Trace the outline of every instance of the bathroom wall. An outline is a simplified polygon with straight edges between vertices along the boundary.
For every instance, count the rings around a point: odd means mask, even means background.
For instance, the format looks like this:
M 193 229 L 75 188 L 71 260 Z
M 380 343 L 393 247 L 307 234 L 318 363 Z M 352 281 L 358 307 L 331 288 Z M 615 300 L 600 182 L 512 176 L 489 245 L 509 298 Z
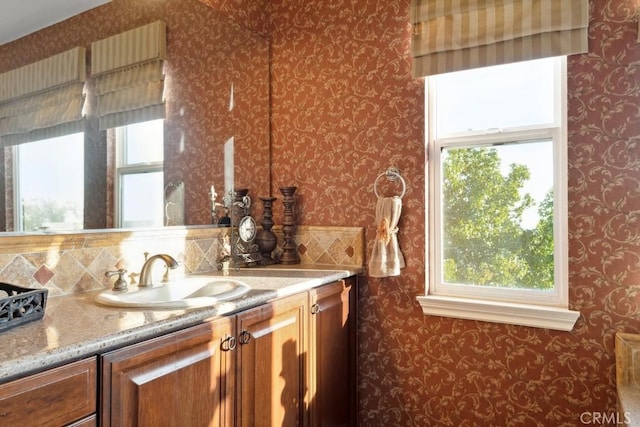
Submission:
M 264 37 L 268 37 L 269 33 L 269 27 L 268 10 L 267 5 L 270 0 L 198 0 L 214 9 L 221 12 L 239 24 L 248 28 Z
M 490 426 L 520 425 L 579 426 L 582 412 L 610 412 L 616 409 L 614 342 L 615 331 L 640 332 L 640 148 L 637 141 L 640 134 L 640 45 L 636 43 L 637 17 L 635 2 L 628 0 L 591 0 L 589 53 L 568 58 L 569 149 L 570 307 L 583 313 L 571 333 L 516 326 L 425 316 L 414 298 L 424 292 L 425 272 L 424 216 L 425 204 L 423 82 L 410 77 L 408 15 L 410 0 L 273 0 L 271 9 L 272 51 L 272 102 L 273 186 L 298 185 L 300 223 L 366 226 L 368 255 L 375 234 L 373 182 L 391 164 L 399 167 L 408 184 L 400 226 L 400 244 L 408 263 L 399 278 L 363 279 L 359 297 L 359 418 L 362 426 Z

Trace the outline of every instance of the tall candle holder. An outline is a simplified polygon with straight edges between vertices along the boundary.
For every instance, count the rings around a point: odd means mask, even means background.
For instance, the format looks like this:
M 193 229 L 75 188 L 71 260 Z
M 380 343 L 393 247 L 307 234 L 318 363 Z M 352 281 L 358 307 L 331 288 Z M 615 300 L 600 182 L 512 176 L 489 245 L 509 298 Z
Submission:
M 285 187 L 280 187 L 280 190 L 283 195 L 284 214 L 282 224 L 282 229 L 284 236 L 284 242 L 280 259 L 280 264 L 297 264 L 301 262 L 298 254 L 296 245 L 294 239 L 295 228 L 294 212 L 293 208 L 294 204 L 294 195 L 297 189 L 295 186 L 289 186 Z
M 277 245 L 277 237 L 271 230 L 274 224 L 272 210 L 272 204 L 278 198 L 272 197 L 260 197 L 260 199 L 263 203 L 263 219 L 261 223 L 263 229 L 258 232 L 256 239 L 262 258 L 261 264 L 266 265 L 270 265 L 278 262 L 272 258 L 272 253 Z

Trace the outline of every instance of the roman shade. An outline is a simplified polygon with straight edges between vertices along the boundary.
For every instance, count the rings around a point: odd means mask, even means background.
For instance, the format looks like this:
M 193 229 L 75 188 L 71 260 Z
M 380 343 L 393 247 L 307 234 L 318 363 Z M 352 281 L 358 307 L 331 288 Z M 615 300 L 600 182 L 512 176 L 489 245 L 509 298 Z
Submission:
M 448 72 L 546 57 L 585 53 L 588 49 L 587 31 L 588 27 L 588 0 L 412 0 L 411 17 L 413 28 L 412 44 L 413 68 L 414 78 Z
M 163 98 L 164 86 L 163 61 L 166 54 L 166 25 L 162 20 L 156 22 L 92 43 L 91 48 L 91 73 L 94 81 L 97 100 L 96 113 L 99 119 L 100 129 L 108 129 L 138 122 L 166 117 Z
M 38 140 L 83 131 L 84 85 L 86 74 L 86 49 L 78 47 L 70 50 L 14 70 L 0 74 L 0 137 L 3 146 Z

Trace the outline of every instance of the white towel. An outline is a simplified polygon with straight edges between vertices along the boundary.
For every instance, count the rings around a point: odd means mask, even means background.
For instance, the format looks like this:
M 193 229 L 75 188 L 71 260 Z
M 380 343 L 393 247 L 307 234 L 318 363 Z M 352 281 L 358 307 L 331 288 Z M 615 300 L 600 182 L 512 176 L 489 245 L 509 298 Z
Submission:
M 398 231 L 398 224 L 402 207 L 401 197 L 395 196 L 393 197 L 379 197 L 376 206 L 376 218 L 377 232 L 369 263 L 368 275 L 372 277 L 387 277 L 400 275 L 400 269 L 405 266 L 404 258 L 400 250 L 397 237 Z

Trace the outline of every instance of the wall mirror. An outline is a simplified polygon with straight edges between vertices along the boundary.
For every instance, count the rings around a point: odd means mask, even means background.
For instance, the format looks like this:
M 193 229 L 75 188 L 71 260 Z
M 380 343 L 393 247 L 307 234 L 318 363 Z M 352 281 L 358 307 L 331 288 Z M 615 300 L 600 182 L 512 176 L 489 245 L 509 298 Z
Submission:
M 160 124 L 161 164 L 155 159 L 142 161 L 148 168 L 139 177 L 144 180 L 159 170 L 165 191 L 164 209 L 168 200 L 184 207 L 182 220 L 184 225 L 211 225 L 211 190 L 215 188 L 218 203 L 230 188 L 248 188 L 251 198 L 270 195 L 269 91 L 269 40 L 257 27 L 251 28 L 221 8 L 204 2 L 211 0 L 113 0 L 108 3 L 8 43 L 0 45 L 0 73 L 21 67 L 78 46 L 86 48 L 89 56 L 92 42 L 162 19 L 167 27 L 167 52 L 164 64 L 166 118 Z M 18 189 L 33 185 L 50 195 L 52 200 L 61 199 L 59 188 L 49 189 L 43 184 L 28 184 L 30 178 L 13 170 L 41 172 L 54 163 L 62 167 L 51 176 L 60 177 L 65 172 L 78 172 L 60 187 L 79 190 L 83 196 L 83 230 L 114 228 L 119 207 L 115 194 L 117 182 L 116 171 L 120 164 L 116 148 L 119 134 L 114 130 L 100 131 L 90 118 L 86 124 L 79 160 L 73 160 L 76 148 L 47 146 L 54 153 L 43 155 L 45 149 L 28 149 L 29 143 L 0 148 L 0 193 L 6 195 L 0 206 L 0 231 L 15 232 L 16 210 L 13 201 Z M 139 153 L 150 153 L 147 144 L 158 137 L 153 130 L 138 131 Z M 149 203 L 139 194 L 133 198 L 144 208 Z M 47 178 L 45 184 L 55 186 L 57 178 Z M 126 223 L 127 227 L 145 226 L 134 221 Z M 51 159 L 60 153 L 67 153 L 60 161 Z

